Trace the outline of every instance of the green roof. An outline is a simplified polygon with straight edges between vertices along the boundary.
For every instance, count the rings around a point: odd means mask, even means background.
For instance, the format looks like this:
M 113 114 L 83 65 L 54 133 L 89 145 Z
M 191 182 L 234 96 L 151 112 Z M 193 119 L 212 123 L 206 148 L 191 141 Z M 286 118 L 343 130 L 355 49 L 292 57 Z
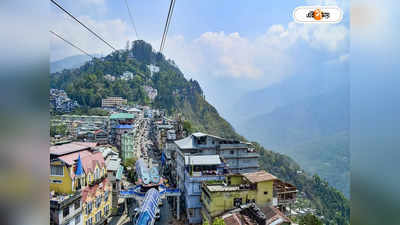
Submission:
M 134 115 L 129 113 L 115 113 L 110 115 L 110 119 L 133 119 L 134 117 Z
M 117 171 L 116 178 L 117 180 L 121 180 L 122 178 L 123 166 L 120 166 Z

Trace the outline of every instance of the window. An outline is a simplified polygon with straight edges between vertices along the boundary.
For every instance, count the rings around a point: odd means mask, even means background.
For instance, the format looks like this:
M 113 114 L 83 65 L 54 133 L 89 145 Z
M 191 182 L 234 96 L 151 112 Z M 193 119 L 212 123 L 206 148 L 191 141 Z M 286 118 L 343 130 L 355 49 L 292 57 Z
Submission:
M 99 179 L 100 177 L 99 173 L 99 169 L 97 168 L 96 167 L 95 176 L 95 180 Z
M 195 214 L 195 212 L 193 208 L 190 208 L 189 211 L 189 217 L 193 217 Z
M 107 203 L 109 195 L 109 191 L 106 191 L 105 194 L 104 201 L 106 201 Z
M 100 211 L 96 213 L 96 222 L 99 222 L 101 219 L 101 211 Z
M 239 207 L 242 203 L 242 198 L 234 198 L 234 205 L 235 207 Z
M 101 196 L 100 196 L 96 198 L 96 208 L 99 208 L 101 204 Z
M 69 206 L 68 206 L 64 208 L 63 211 L 63 217 L 65 217 L 69 215 Z
M 105 215 L 106 217 L 109 213 L 109 205 L 106 205 L 105 210 Z
M 51 180 L 51 183 L 61 184 L 62 182 L 62 180 Z
M 81 219 L 81 214 L 80 214 L 76 216 L 75 219 L 75 223 L 76 225 L 80 223 Z
M 91 217 L 87 219 L 86 224 L 87 225 L 92 225 L 93 224 L 92 217 Z
M 77 202 L 76 200 L 74 204 L 75 210 L 79 208 L 80 208 L 80 200 L 77 200 Z
M 233 150 L 232 150 L 230 150 L 230 154 L 232 154 L 233 156 L 234 152 Z
M 51 176 L 64 176 L 64 171 L 63 169 L 64 167 L 60 165 L 51 165 Z
M 87 207 L 87 214 L 90 214 L 92 210 L 92 202 L 88 202 Z
M 268 194 L 267 190 L 265 193 L 264 191 L 264 195 L 267 195 Z

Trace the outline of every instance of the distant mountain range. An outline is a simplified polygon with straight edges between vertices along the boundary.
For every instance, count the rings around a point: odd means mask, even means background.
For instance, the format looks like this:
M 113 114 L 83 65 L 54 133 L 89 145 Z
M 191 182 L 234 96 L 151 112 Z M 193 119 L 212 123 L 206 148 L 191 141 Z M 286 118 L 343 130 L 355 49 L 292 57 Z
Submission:
M 235 106 L 234 124 L 237 131 L 250 139 L 258 141 L 265 147 L 291 156 L 308 172 L 318 174 L 349 197 L 349 191 L 350 156 L 348 143 L 349 125 L 349 90 L 347 73 L 332 73 L 320 74 L 313 73 L 303 76 L 295 76 L 279 83 L 258 91 L 251 92 L 242 97 Z
M 50 73 L 53 73 L 62 71 L 64 69 L 71 69 L 78 68 L 83 65 L 92 58 L 86 55 L 75 55 L 73 56 L 67 57 L 56 61 L 50 62 Z M 93 55 L 96 57 L 100 57 L 101 56 L 97 54 Z

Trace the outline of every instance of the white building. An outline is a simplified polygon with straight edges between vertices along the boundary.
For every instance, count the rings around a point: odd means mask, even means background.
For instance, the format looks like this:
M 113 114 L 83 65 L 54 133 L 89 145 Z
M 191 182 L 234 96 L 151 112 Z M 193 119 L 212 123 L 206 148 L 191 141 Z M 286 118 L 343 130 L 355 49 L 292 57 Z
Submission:
M 127 71 L 125 71 L 121 77 L 121 80 L 132 80 L 134 76 L 135 75 L 131 72 Z
M 83 225 L 82 207 L 81 198 L 81 193 L 82 192 L 78 191 L 73 194 L 69 195 L 58 195 L 51 192 L 50 201 L 50 225 Z

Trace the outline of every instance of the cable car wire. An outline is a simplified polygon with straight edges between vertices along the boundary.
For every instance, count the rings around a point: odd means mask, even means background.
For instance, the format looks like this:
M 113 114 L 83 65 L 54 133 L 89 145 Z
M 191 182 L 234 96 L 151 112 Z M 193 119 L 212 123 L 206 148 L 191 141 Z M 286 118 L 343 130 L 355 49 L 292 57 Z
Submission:
M 136 35 L 137 39 L 139 39 L 138 33 L 134 22 L 133 17 L 131 13 L 131 11 L 128 4 L 127 0 L 125 0 L 125 2 L 128 12 L 132 25 Z
M 50 0 L 51 2 L 63 11 L 77 22 L 98 38 L 111 48 L 115 51 L 118 50 L 115 48 L 101 37 L 96 33 L 80 21 L 69 12 L 60 5 L 55 1 L 54 0 Z
M 55 36 L 67 43 L 73 47 L 77 49 L 82 52 L 88 56 L 92 58 L 96 58 L 85 51 L 69 41 L 64 38 L 58 34 L 51 30 L 48 32 L 52 33 Z
M 163 51 L 165 47 L 165 43 L 171 20 L 175 4 L 175 0 L 171 0 L 171 1 L 168 13 L 167 19 L 165 25 L 163 34 L 160 46 L 160 52 L 162 52 Z

